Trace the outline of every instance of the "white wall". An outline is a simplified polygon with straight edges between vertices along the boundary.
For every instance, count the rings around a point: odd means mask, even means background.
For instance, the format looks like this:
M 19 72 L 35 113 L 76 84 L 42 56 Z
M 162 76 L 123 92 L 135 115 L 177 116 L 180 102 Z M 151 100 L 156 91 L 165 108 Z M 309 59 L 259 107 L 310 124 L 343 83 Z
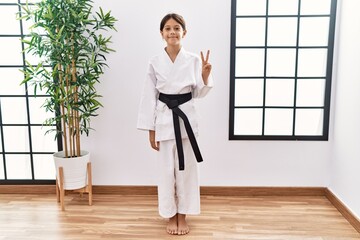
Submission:
M 329 179 L 329 154 L 332 143 L 325 141 L 228 141 L 229 83 L 230 35 L 230 0 L 155 0 L 149 1 L 137 0 L 105 1 L 95 0 L 96 4 L 100 4 L 104 10 L 111 10 L 118 20 L 117 26 L 118 32 L 113 35 L 114 48 L 118 51 L 108 57 L 110 69 L 108 69 L 99 86 L 100 93 L 104 96 L 102 102 L 105 106 L 91 125 L 97 130 L 91 133 L 89 138 L 84 138 L 85 147 L 92 152 L 94 184 L 99 185 L 156 185 L 155 153 L 149 147 L 147 132 L 136 130 L 137 109 L 148 60 L 153 55 L 162 51 L 163 43 L 159 33 L 159 24 L 162 17 L 172 11 L 182 14 L 187 21 L 188 31 L 184 46 L 187 50 L 195 52 L 211 49 L 211 59 L 216 86 L 208 96 L 198 102 L 198 110 L 200 114 L 200 137 L 199 144 L 205 160 L 201 165 L 201 184 L 207 186 L 327 186 Z
M 341 19 L 338 19 L 339 36 L 338 41 L 339 42 L 337 80 L 335 86 L 336 92 L 335 101 L 334 128 L 333 139 L 334 147 L 332 152 L 331 167 L 330 173 L 331 177 L 329 188 L 352 212 L 360 218 L 360 189 L 359 185 L 360 181 L 360 53 L 360 2 L 351 0 L 342 0 L 342 4 L 340 12 Z

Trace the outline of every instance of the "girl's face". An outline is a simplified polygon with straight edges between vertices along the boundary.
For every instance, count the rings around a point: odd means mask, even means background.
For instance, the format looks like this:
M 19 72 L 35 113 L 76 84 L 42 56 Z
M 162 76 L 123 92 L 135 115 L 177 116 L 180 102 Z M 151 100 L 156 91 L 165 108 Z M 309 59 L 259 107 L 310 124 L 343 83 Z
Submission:
M 180 24 L 173 19 L 171 18 L 166 22 L 164 27 L 162 31 L 161 30 L 161 34 L 163 38 L 166 42 L 168 46 L 175 46 L 180 45 L 182 39 L 186 34 L 186 30 L 184 30 Z

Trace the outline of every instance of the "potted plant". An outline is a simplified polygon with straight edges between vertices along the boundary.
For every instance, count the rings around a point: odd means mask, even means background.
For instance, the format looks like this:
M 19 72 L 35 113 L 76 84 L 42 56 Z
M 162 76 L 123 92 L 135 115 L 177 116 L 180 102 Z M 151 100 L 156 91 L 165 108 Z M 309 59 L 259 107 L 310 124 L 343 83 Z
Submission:
M 55 126 L 51 131 L 56 131 L 56 136 L 62 138 L 63 151 L 54 154 L 57 172 L 59 176 L 58 166 L 73 164 L 79 164 L 79 159 L 85 158 L 89 159 L 89 153 L 81 148 L 80 135 L 84 133 L 88 136 L 90 129 L 90 121 L 92 117 L 97 116 L 97 110 L 102 106 L 98 99 L 102 97 L 97 93 L 95 86 L 99 81 L 105 67 L 107 67 L 105 55 L 113 51 L 109 46 L 112 37 L 106 37 L 102 34 L 109 30 L 116 30 L 114 25 L 117 20 L 112 16 L 110 11 L 105 14 L 100 7 L 99 11 L 93 13 L 92 0 L 43 0 L 38 3 L 22 5 L 22 10 L 18 18 L 25 20 L 30 20 L 34 23 L 30 29 L 31 33 L 30 37 L 22 40 L 26 45 L 25 51 L 36 56 L 40 59 L 38 63 L 34 65 L 28 62 L 23 70 L 25 77 L 22 83 L 34 86 L 34 93 L 36 97 L 37 89 L 41 89 L 49 96 L 43 105 L 46 110 L 54 113 L 54 117 L 48 119 L 43 123 L 48 126 Z M 64 183 L 65 189 L 76 189 L 86 186 L 81 181 L 77 183 L 73 182 Z M 75 172 L 64 170 L 65 182 L 67 173 Z M 85 163 L 90 161 L 85 159 Z

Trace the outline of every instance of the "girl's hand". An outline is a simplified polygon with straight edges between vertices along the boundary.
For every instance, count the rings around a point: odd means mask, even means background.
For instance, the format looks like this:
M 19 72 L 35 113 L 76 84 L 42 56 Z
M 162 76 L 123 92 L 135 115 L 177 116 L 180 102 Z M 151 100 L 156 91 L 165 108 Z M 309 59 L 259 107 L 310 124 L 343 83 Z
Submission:
M 157 141 L 155 141 L 155 131 L 153 130 L 149 130 L 149 140 L 152 148 L 156 150 L 157 151 L 159 151 L 159 142 Z
M 207 54 L 205 59 L 202 50 L 201 52 L 202 68 L 202 76 L 204 84 L 207 85 L 208 83 L 208 78 L 210 74 L 212 67 L 212 65 L 208 62 L 209 58 L 210 50 L 209 51 L 208 49 Z

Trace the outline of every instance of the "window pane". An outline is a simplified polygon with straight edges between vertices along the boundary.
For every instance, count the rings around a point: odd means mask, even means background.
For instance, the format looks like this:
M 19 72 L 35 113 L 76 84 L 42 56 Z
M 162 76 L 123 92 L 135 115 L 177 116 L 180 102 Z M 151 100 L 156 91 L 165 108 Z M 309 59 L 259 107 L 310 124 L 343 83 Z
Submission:
M 293 106 L 294 102 L 294 79 L 267 79 L 266 82 L 266 100 L 265 105 L 268 106 Z M 252 93 L 247 93 L 250 94 Z
M 46 97 L 29 97 L 30 117 L 31 123 L 34 124 L 43 124 L 46 119 L 50 118 L 55 116 L 55 113 L 49 112 L 51 111 L 46 112 L 46 108 L 42 107 L 45 102 L 45 99 L 49 99 Z
M 268 40 L 268 46 L 296 46 L 297 36 L 297 18 L 284 18 L 286 17 L 277 18 L 271 17 L 268 21 L 268 37 L 267 42 Z
M 301 77 L 326 77 L 327 50 L 325 49 L 299 49 L 298 64 L 298 76 Z
M 266 13 L 266 0 L 250 0 L 252 1 L 246 0 L 237 0 L 236 7 L 237 5 L 237 15 L 265 15 Z
M 235 109 L 234 126 L 234 134 L 239 135 L 261 135 L 262 133 L 262 109 Z
M 50 130 L 55 128 L 50 127 L 46 126 L 40 127 L 42 126 L 33 126 L 32 128 L 31 126 L 32 142 L 32 147 L 34 152 L 56 152 L 57 150 L 57 143 L 55 139 L 55 131 L 45 134 L 47 130 Z
M 21 65 L 23 64 L 21 51 L 22 53 L 21 43 L 18 37 L 3 37 L 5 38 L 0 38 L 0 53 L 1 51 L 0 58 L 0 65 Z
M 236 49 L 236 66 L 235 75 L 239 77 L 246 76 L 253 76 L 262 77 L 264 74 L 264 49 Z
M 4 136 L 4 142 L 5 148 L 4 150 L 8 152 L 29 152 L 29 138 L 28 127 L 18 126 L 17 127 L 11 126 L 3 126 Z
M 34 167 L 34 171 L 35 179 L 39 180 L 42 179 L 55 179 L 56 174 L 55 171 L 54 160 L 52 155 L 44 154 L 35 154 L 33 155 Z
M 18 11 L 18 7 L 16 6 L 7 6 L 5 5 L 0 7 L 0 15 L 2 20 L 4 20 L 6 21 L 2 21 L 2 24 L 0 24 L 0 34 L 7 35 L 11 35 L 20 34 L 20 26 L 19 21 L 15 18 L 17 18 L 16 14 Z
M 24 97 L 2 97 L 1 100 L 1 106 L 2 120 L 4 124 L 26 124 L 27 122 L 27 117 L 26 98 Z
M 325 79 L 298 79 L 297 84 L 297 96 L 296 105 L 299 106 L 317 106 L 321 107 L 324 106 L 325 84 Z
M 21 0 L 21 3 L 27 3 L 25 2 L 32 3 L 37 3 L 41 1 L 39 0 Z
M 308 17 L 304 18 L 304 17 L 300 19 L 300 26 L 299 45 L 302 46 L 327 46 L 328 44 L 329 22 L 329 17 Z
M 264 46 L 265 44 L 265 18 L 239 18 L 237 19 L 236 30 L 236 45 L 239 46 Z
M 293 15 L 298 14 L 298 0 L 269 0 L 269 15 Z
M 24 95 L 25 93 L 25 87 L 24 85 L 20 86 L 21 81 L 25 78 L 23 74 L 19 69 L 15 68 L 0 68 L 0 95 Z
M 1 180 L 5 179 L 5 175 L 3 161 L 3 154 L 0 154 L 0 179 L 3 179 Z
M 235 106 L 262 106 L 263 104 L 263 88 L 264 86 L 263 79 L 238 79 L 236 80 L 235 93 Z
M 298 135 L 307 135 L 311 136 L 311 135 L 315 136 L 322 135 L 323 131 L 323 110 L 321 109 L 297 109 L 296 111 L 295 134 Z
M 291 77 L 295 75 L 295 65 L 296 53 L 295 49 L 268 49 L 267 52 L 267 76 L 274 77 Z
M 293 123 L 293 109 L 266 109 L 265 112 L 265 125 L 264 134 L 267 135 L 292 135 Z
M 31 166 L 30 155 L 25 154 L 19 155 L 11 154 L 7 154 L 6 157 L 7 179 L 30 179 L 32 178 L 31 173 Z
M 322 14 L 330 14 L 331 4 L 331 0 L 301 0 L 301 8 L 300 14 L 303 15 Z

